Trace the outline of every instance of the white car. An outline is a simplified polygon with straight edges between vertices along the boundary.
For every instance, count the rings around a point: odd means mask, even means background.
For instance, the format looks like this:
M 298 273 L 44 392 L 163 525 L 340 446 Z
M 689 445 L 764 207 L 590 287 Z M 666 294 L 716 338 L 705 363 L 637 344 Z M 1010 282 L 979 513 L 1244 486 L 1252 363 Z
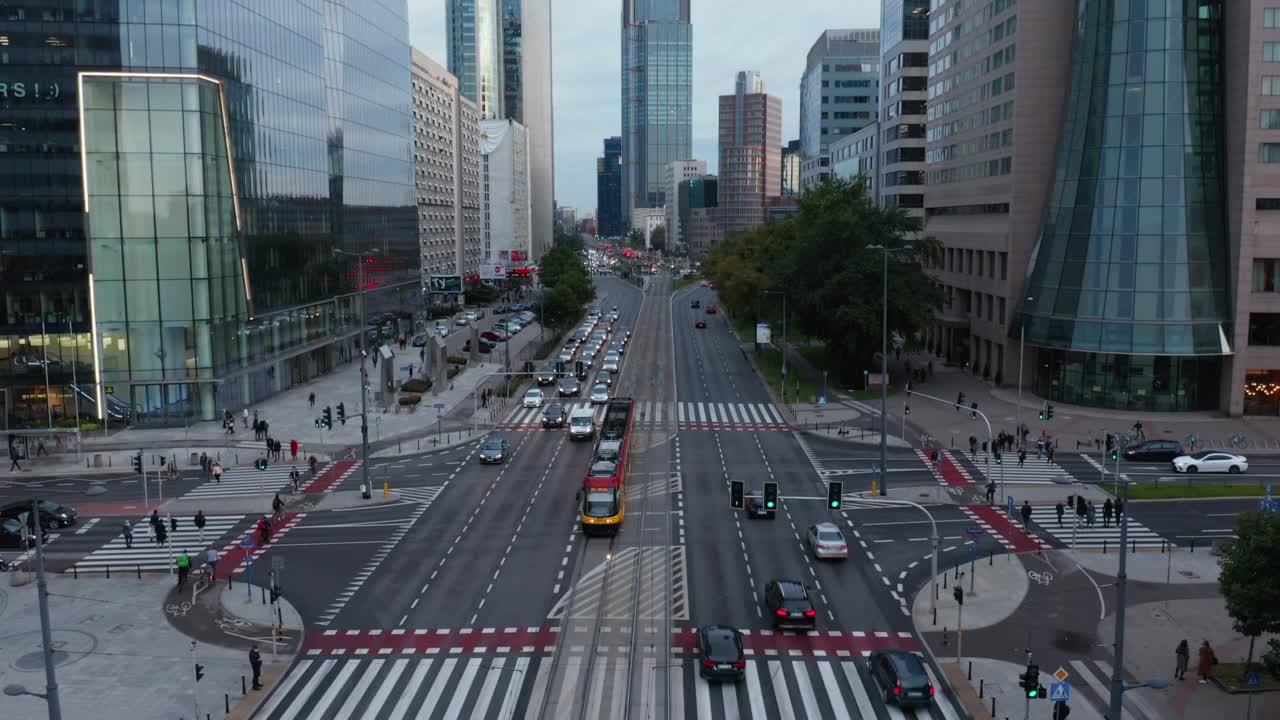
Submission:
M 816 559 L 843 558 L 848 558 L 848 545 L 839 529 L 834 523 L 825 522 L 809 526 L 807 534 L 808 544 Z
M 474 322 L 479 320 L 480 316 L 478 312 L 474 311 L 468 311 L 463 314 L 469 321 Z
M 619 371 L 620 357 L 615 354 L 610 354 L 605 356 L 602 366 L 602 369 L 615 373 Z
M 440 337 L 447 337 L 450 331 L 447 323 L 441 322 L 437 322 L 434 327 L 435 334 Z
M 470 321 L 466 315 L 460 315 L 455 319 L 455 324 L 460 327 L 468 326 Z
M 590 401 L 593 403 L 606 403 L 609 399 L 608 386 L 603 384 L 596 384 L 592 389 L 590 395 Z
M 524 408 L 538 408 L 542 406 L 544 399 L 544 394 L 540 389 L 534 388 L 527 391 L 524 395 L 522 404 Z
M 1248 462 L 1247 457 L 1218 451 L 1201 451 L 1192 454 L 1175 457 L 1172 461 L 1174 470 L 1181 473 L 1214 472 L 1240 473 L 1248 471 Z

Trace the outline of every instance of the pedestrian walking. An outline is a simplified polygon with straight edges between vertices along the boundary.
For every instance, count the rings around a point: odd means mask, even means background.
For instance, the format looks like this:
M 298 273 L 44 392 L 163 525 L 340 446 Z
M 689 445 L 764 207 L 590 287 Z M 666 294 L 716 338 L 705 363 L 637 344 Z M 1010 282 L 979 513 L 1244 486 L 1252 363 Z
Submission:
M 1108 497 L 1103 506 L 1104 528 L 1109 526 L 1114 510 L 1113 501 Z
M 1063 523 L 1063 519 L 1065 514 L 1065 508 L 1062 502 L 1058 502 L 1055 507 L 1056 514 L 1059 527 L 1062 527 Z
M 252 673 L 252 690 L 261 690 L 262 686 L 260 680 L 262 665 L 262 659 L 256 644 L 254 644 L 249 653 L 249 657 Z
M 164 523 L 161 521 L 155 525 L 156 537 L 156 541 L 157 545 L 163 546 L 167 540 L 168 532 Z
M 298 454 L 299 449 L 299 445 L 296 439 L 291 439 L 290 446 L 290 450 L 293 462 L 296 462 Z
M 1027 454 L 1025 448 L 1019 450 L 1018 455 L 1018 467 L 1024 467 Z
M 1024 527 L 1029 525 L 1032 515 L 1032 508 L 1027 500 L 1024 500 L 1024 504 L 1021 508 L 1021 515 Z
M 131 549 L 133 540 L 133 529 L 131 524 L 127 520 L 123 522 L 122 533 L 125 543 L 127 549 Z
M 10 446 L 9 450 L 9 454 L 11 462 L 10 471 L 21 471 L 22 469 L 19 462 L 19 455 L 15 447 Z
M 1202 684 L 1206 683 L 1208 678 L 1212 676 L 1212 666 L 1218 663 L 1216 655 L 1206 639 L 1199 648 L 1197 673 L 1200 677 L 1198 682 Z
M 300 478 L 300 474 L 295 465 L 291 470 L 289 477 L 294 493 L 297 493 L 299 489 Z
M 314 392 L 311 392 L 308 397 L 310 407 L 314 408 L 315 404 L 316 396 Z
M 190 566 L 191 558 L 184 549 L 175 562 L 177 570 L 177 586 L 180 590 L 185 583 L 190 570 Z
M 198 529 L 200 543 L 203 543 L 203 531 L 206 525 L 207 520 L 202 510 L 198 510 L 196 514 L 193 518 L 193 525 Z
M 223 467 L 219 461 L 214 461 L 212 468 L 212 473 L 215 480 L 215 483 L 219 483 L 223 473 Z
M 283 501 L 277 492 L 272 502 L 272 507 L 275 518 L 279 517 L 283 510 L 284 505 Z
M 153 528 L 161 526 L 163 522 L 158 513 L 158 509 L 153 509 L 153 513 L 149 516 L 148 521 Z
M 957 413 L 962 405 L 964 404 L 965 395 L 963 392 L 959 392 L 956 400 L 955 409 Z
M 1180 680 L 1184 680 L 1189 664 L 1189 643 L 1185 638 L 1180 641 L 1175 650 L 1176 662 L 1174 678 Z
M 37 440 L 37 448 L 36 455 L 37 457 L 42 454 L 48 456 L 49 454 L 45 445 L 42 438 Z
M 269 543 L 271 531 L 271 523 L 268 517 L 264 515 L 259 521 L 258 526 L 261 544 L 265 545 Z
M 1076 499 L 1075 509 L 1077 518 L 1077 525 L 1086 521 L 1087 519 L 1087 507 L 1085 499 L 1081 497 Z
M 247 407 L 242 409 L 242 422 L 244 427 L 248 430 L 249 424 L 249 412 Z
M 207 453 L 202 452 L 200 458 L 200 464 L 202 472 L 202 476 L 208 478 L 210 467 L 210 461 Z
M 209 577 L 210 581 L 216 581 L 216 570 L 219 554 L 215 548 L 209 547 L 205 553 L 205 564 L 208 569 Z
M 986 486 L 986 493 L 987 503 L 990 505 L 994 503 L 994 498 L 996 491 L 996 483 L 990 480 Z
M 1091 501 L 1087 501 L 1087 525 L 1091 527 L 1095 525 L 1096 519 L 1096 507 Z
M 1117 498 L 1115 501 L 1115 515 L 1117 523 L 1119 524 L 1120 520 L 1124 513 L 1124 503 L 1122 499 Z
M 1050 464 L 1054 463 L 1055 450 L 1053 445 L 1049 445 L 1047 448 L 1046 455 L 1047 462 Z

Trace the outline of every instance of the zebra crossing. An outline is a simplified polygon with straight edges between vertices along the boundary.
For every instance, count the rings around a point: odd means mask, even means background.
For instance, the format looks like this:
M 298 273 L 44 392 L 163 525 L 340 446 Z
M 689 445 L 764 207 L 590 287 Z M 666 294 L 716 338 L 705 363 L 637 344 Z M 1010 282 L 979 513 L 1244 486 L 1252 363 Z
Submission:
M 642 429 L 654 429 L 662 427 L 674 421 L 679 429 L 694 430 L 789 430 L 791 427 L 777 406 L 770 403 L 746 403 L 637 401 L 633 426 Z M 529 408 L 517 407 L 496 427 L 500 430 L 532 430 L 541 428 L 543 408 Z M 582 407 L 595 408 L 595 422 L 600 423 L 606 406 L 579 399 L 562 400 L 567 413 Z
M 191 517 L 178 518 L 177 529 L 169 532 L 167 545 L 161 546 L 153 542 L 148 518 L 144 517 L 132 523 L 134 535 L 133 548 L 127 548 L 123 535 L 118 533 L 107 543 L 88 553 L 64 572 L 107 572 L 108 568 L 150 571 L 168 571 L 177 555 L 186 550 L 197 564 L 204 560 L 195 556 L 207 547 L 224 548 L 228 543 L 222 539 L 244 519 L 246 515 L 208 515 L 206 519 L 206 527 L 201 531 L 196 528 Z M 65 549 L 65 541 L 59 549 Z
M 608 564 L 602 563 L 585 572 L 575 585 L 560 596 L 547 618 L 563 620 L 573 606 L 571 618 L 595 619 L 603 602 L 605 619 L 624 619 L 634 617 L 644 619 L 664 618 L 669 614 L 674 620 L 689 620 L 689 607 L 686 550 L 683 545 L 642 547 L 626 547 L 614 553 Z M 642 577 L 646 578 L 643 591 L 637 595 L 631 579 L 635 577 L 637 563 Z M 605 583 L 608 572 L 625 581 Z
M 394 490 L 395 494 L 399 495 L 402 501 L 418 504 L 431 505 L 437 497 L 446 487 L 442 485 L 440 486 L 410 487 L 399 487 Z
M 1093 525 L 1087 525 L 1087 519 L 1076 516 L 1070 507 L 1066 507 L 1063 519 L 1060 526 L 1054 506 L 1032 506 L 1032 522 L 1038 526 L 1042 535 L 1047 533 L 1064 546 L 1074 548 L 1101 549 L 1105 546 L 1111 549 L 1118 548 L 1120 541 L 1120 528 L 1114 517 L 1109 524 L 1104 525 L 1101 503 L 1095 503 L 1096 518 Z M 1159 548 L 1173 544 L 1130 516 L 1127 522 L 1127 538 L 1129 547 L 1150 548 Z
M 651 655 L 638 657 L 632 666 L 629 656 L 601 656 L 589 664 L 584 656 L 569 654 L 553 669 L 550 656 L 460 656 L 393 658 L 373 655 L 299 659 L 254 717 L 263 720 L 344 720 L 356 717 L 368 720 L 434 719 L 468 717 L 474 720 L 580 716 L 606 720 L 629 717 L 627 704 L 650 709 L 653 716 L 702 720 L 759 720 L 781 718 L 800 720 L 871 718 L 895 720 L 956 720 L 960 714 L 941 690 L 932 668 L 928 671 L 938 691 L 930 707 L 911 710 L 886 705 L 863 660 L 854 658 L 747 658 L 744 679 L 737 683 L 711 683 L 700 678 L 697 662 L 672 663 L 670 659 Z
M 183 494 L 182 499 L 216 498 L 223 497 L 266 494 L 277 492 L 290 485 L 289 476 L 294 466 L 282 464 L 270 466 L 266 471 L 260 471 L 253 467 L 240 467 L 228 469 L 223 473 L 220 482 L 211 479 Z M 296 466 L 305 478 L 308 472 L 304 463 Z
M 1070 484 L 1076 482 L 1074 476 L 1057 463 L 1050 463 L 1044 458 L 1036 458 L 1033 453 L 1028 455 L 1023 465 L 1018 466 L 1016 452 L 1006 452 L 1002 454 L 1003 464 L 997 464 L 989 453 L 979 453 L 976 457 L 970 456 L 974 464 L 986 480 L 1000 480 L 1003 475 L 1004 482 L 1018 484 Z

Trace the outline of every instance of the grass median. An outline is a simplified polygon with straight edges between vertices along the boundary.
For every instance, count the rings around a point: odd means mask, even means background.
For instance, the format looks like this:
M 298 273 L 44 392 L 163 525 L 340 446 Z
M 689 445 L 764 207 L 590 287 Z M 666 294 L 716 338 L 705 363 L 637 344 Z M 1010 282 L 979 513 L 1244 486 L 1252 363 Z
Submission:
M 1197 480 L 1195 481 L 1174 481 L 1151 484 L 1131 483 L 1128 491 L 1130 500 L 1187 499 L 1229 497 L 1262 497 L 1265 493 L 1265 485 L 1261 483 L 1244 484 L 1231 481 L 1220 482 Z

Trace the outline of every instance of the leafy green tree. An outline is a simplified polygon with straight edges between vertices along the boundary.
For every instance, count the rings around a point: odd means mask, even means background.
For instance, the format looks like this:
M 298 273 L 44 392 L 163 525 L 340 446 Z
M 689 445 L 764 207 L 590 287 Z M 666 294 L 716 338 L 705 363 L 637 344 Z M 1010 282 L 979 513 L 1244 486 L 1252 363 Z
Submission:
M 666 229 L 662 226 L 658 226 L 652 231 L 650 238 L 650 248 L 656 251 L 664 251 L 667 245 L 666 238 Z
M 1263 633 L 1280 633 L 1280 583 L 1276 579 L 1280 574 L 1280 513 L 1246 512 L 1238 517 L 1235 530 L 1236 538 L 1224 548 L 1220 562 L 1220 574 L 1219 583 L 1234 630 L 1250 639 L 1246 668 L 1252 664 L 1255 640 Z
M 644 234 L 638 229 L 633 229 L 626 235 L 626 242 L 627 246 L 633 249 L 644 249 Z

